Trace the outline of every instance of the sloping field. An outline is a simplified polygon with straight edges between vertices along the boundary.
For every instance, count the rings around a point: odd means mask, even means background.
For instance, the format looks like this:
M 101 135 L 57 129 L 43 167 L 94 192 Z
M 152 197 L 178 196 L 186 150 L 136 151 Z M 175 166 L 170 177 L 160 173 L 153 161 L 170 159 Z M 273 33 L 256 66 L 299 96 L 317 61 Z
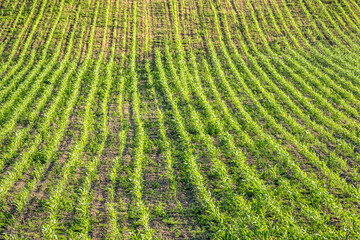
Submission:
M 360 2 L 356 0 L 67 0 L 0 0 L 0 239 L 276 239 L 359 239 L 360 233 Z

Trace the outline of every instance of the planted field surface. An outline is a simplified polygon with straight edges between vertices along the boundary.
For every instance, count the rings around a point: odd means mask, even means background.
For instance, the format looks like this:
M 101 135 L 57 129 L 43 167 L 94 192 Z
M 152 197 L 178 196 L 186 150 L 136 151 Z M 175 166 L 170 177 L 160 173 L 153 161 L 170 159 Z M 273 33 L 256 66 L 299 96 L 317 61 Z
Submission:
M 288 239 L 358 239 L 360 233 L 360 2 L 353 0 L 129 0 L 0 0 L 0 227 L 1 239 Z

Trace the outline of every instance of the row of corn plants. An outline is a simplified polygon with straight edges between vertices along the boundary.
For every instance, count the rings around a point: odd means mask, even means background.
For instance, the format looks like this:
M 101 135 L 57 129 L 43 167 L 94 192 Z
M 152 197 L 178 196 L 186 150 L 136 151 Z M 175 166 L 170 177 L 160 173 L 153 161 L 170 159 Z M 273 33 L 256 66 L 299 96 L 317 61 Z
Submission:
M 31 20 L 31 18 L 38 6 L 37 5 L 38 0 L 35 0 L 32 5 L 31 7 L 31 11 L 24 25 L 15 42 L 12 46 L 12 49 L 5 63 L 1 66 L 0 71 L 1 76 L 8 68 L 13 61 L 18 51 L 18 49 L 21 43 L 21 41 L 27 30 Z M 46 0 L 42 2 L 38 13 L 37 13 L 35 21 L 31 24 L 31 31 L 28 36 L 27 35 L 26 41 L 22 46 L 21 52 L 18 58 L 16 58 L 17 62 L 17 66 L 25 60 L 25 55 L 29 46 L 30 46 L 32 39 L 33 41 L 33 36 L 36 32 L 38 30 L 37 28 L 39 24 L 43 17 L 44 12 L 46 8 L 48 1 Z M 54 4 L 51 8 L 51 10 L 54 6 Z
M 295 57 L 299 58 L 301 54 L 298 54 L 292 50 L 292 48 L 288 46 L 288 48 L 292 56 L 284 60 L 292 62 L 290 63 L 295 65 L 295 69 L 299 69 L 299 72 L 302 73 L 306 71 L 302 65 L 307 64 L 307 68 L 309 66 L 308 61 L 306 61 L 304 57 L 300 59 L 299 63 L 293 59 L 295 55 Z M 302 85 L 305 92 L 311 92 L 312 96 L 320 103 L 325 107 L 329 108 L 329 103 L 320 95 L 324 95 L 325 91 L 319 91 L 319 93 L 314 93 L 314 89 L 313 89 L 305 82 L 303 82 Z M 343 101 L 341 102 L 341 106 L 347 114 L 351 115 L 356 118 L 358 117 L 358 111 L 357 111 Z M 316 77 L 322 77 L 327 83 L 331 82 L 330 78 L 325 75 L 327 74 L 320 74 L 318 71 Z M 314 77 L 310 77 L 310 73 L 307 73 L 306 80 L 312 82 L 318 80 Z M 336 98 L 332 98 L 330 93 L 326 99 L 330 99 L 334 100 L 339 105 L 340 102 Z M 317 50 L 312 50 L 316 56 L 318 56 L 322 59 L 324 59 L 324 56 L 320 56 L 322 55 L 315 51 Z M 336 79 L 344 83 L 345 81 L 337 76 L 336 75 Z M 288 28 L 281 17 L 281 21 L 287 30 Z M 279 12 L 278 8 L 276 8 L 277 12 L 277 16 L 283 16 Z M 309 43 L 305 39 L 304 41 L 309 48 Z M 295 45 L 299 46 L 297 40 L 294 41 Z M 349 88 L 356 93 L 356 88 Z M 353 96 L 352 98 L 353 101 L 358 102 Z M 337 118 L 339 114 L 334 113 Z M 319 81 L 316 87 L 318 90 Z M 293 39 L 297 39 L 291 35 L 290 35 Z M 312 70 L 314 70 L 315 66 L 312 66 Z M 331 69 L 327 71 L 334 72 Z M 334 84 L 330 85 L 334 87 Z M 284 38 L 285 43 L 286 45 L 286 41 Z M 304 54 L 302 51 L 299 52 Z M 335 65 L 333 64 L 330 63 L 331 65 Z M 329 64 L 329 60 L 327 63 Z M 339 85 L 337 89 L 339 89 Z M 342 116 L 338 118 L 342 118 Z M 299 28 L 294 27 L 297 29 Z
M 85 147 L 89 140 L 88 137 L 92 130 L 92 109 L 99 79 L 97 77 L 92 83 L 86 100 L 85 111 L 83 118 L 83 123 L 80 137 L 74 145 L 70 153 L 69 159 L 62 168 L 61 175 L 51 191 L 47 200 L 47 221 L 42 226 L 44 237 L 51 238 L 57 238 L 58 234 L 56 230 L 58 223 L 58 213 L 61 201 L 62 201 L 65 188 L 73 174 L 72 170 L 77 164 L 81 164 Z M 65 111 L 64 125 L 68 124 L 69 119 L 68 119 L 79 96 L 81 89 L 82 80 L 91 63 L 91 54 L 93 53 L 93 49 L 95 36 L 95 31 L 100 3 L 98 1 L 95 8 L 86 56 L 80 68 L 77 73 L 73 91 L 68 105 Z M 64 132 L 59 131 L 59 136 Z M 62 125 L 59 129 L 62 129 Z
M 66 90 L 70 87 L 70 79 L 74 74 L 77 68 L 78 60 L 80 56 L 80 52 L 78 52 L 76 58 L 70 63 L 68 68 L 66 72 L 62 77 L 60 82 L 59 89 L 56 96 L 52 102 L 50 107 L 44 112 L 44 118 L 41 124 L 41 127 L 38 132 L 34 139 L 34 142 L 52 143 L 44 147 L 43 151 L 45 155 L 46 162 L 45 164 L 41 163 L 36 164 L 32 173 L 33 176 L 34 177 L 27 182 L 26 187 L 21 190 L 14 198 L 14 202 L 19 212 L 23 210 L 28 202 L 30 195 L 34 190 L 37 185 L 48 167 L 56 149 L 58 146 L 60 138 L 57 138 L 57 141 L 52 141 L 52 135 L 50 132 L 50 127 L 54 120 L 61 105 L 67 105 L 65 94 Z M 69 49 L 63 60 L 67 61 L 70 56 L 72 50 L 74 35 L 74 30 L 71 37 L 69 41 Z M 79 44 L 80 48 L 82 47 L 83 43 L 82 40 Z M 83 36 L 84 34 L 80 35 Z
M 3 106 L 4 112 L 3 110 L 2 114 L 6 114 L 6 108 L 14 108 L 14 104 L 19 101 L 21 101 L 16 108 L 16 113 L 13 113 L 10 117 L 6 116 L 7 123 L 3 125 L 4 130 L 1 135 L 0 142 L 2 142 L 7 135 L 12 132 L 17 123 L 19 118 L 23 115 L 25 109 L 26 111 L 29 105 L 31 105 L 38 91 L 41 87 L 42 82 L 48 75 L 51 71 L 53 66 L 57 63 L 57 59 L 61 52 L 62 48 L 62 41 L 65 35 L 65 27 L 64 27 L 61 35 L 61 39 L 57 47 L 53 57 L 41 74 L 37 76 L 37 81 L 31 85 L 36 86 L 31 89 L 23 89 L 24 96 L 21 93 L 21 91 L 15 91 L 9 100 Z M 54 72 L 49 81 L 50 84 L 47 85 L 46 90 L 48 94 L 44 94 L 41 101 L 38 101 L 37 104 L 36 109 L 28 119 L 32 122 L 36 118 L 39 112 L 42 108 L 46 102 L 53 88 L 56 78 L 61 74 L 63 70 L 67 63 L 63 61 L 59 68 Z M 41 64 L 45 62 L 45 57 L 51 41 L 52 40 L 54 31 L 56 27 L 61 16 L 61 12 L 60 10 L 58 17 L 54 23 L 54 26 L 45 44 L 43 54 L 43 59 Z M 10 91 L 14 87 L 12 83 L 6 90 Z M 22 86 L 27 86 L 23 81 Z M 68 25 L 68 20 L 64 22 Z M 21 87 L 16 90 L 22 89 Z M 30 80 L 31 78 L 26 79 Z M 34 76 L 35 74 L 31 75 Z M 11 82 L 14 83 L 15 81 Z
M 293 20 L 287 5 L 284 5 L 285 11 L 289 17 L 291 21 L 291 25 L 296 29 L 296 33 L 298 34 L 305 45 L 317 59 L 320 62 L 327 66 L 323 74 L 329 75 L 337 81 L 342 86 L 350 92 L 357 90 L 353 93 L 358 95 L 357 88 L 354 88 L 354 86 L 349 80 L 359 83 L 359 82 L 354 73 L 350 72 L 342 67 L 340 66 L 343 65 L 348 66 L 349 58 L 343 60 L 337 56 L 333 55 L 332 50 L 330 50 L 326 47 L 320 42 L 316 41 L 315 37 L 311 34 L 307 37 L 318 46 L 319 50 L 314 47 L 310 44 L 308 39 L 304 37 L 297 25 L 295 21 Z M 319 29 L 316 25 L 316 23 L 311 14 L 305 6 L 303 2 L 304 1 L 300 1 L 300 6 L 309 22 L 311 25 L 311 29 L 319 36 L 325 35 L 319 31 Z M 347 48 L 342 51 L 342 55 L 351 56 L 351 52 Z M 275 4 L 276 15 L 282 16 L 283 14 Z M 286 22 L 281 19 L 281 22 L 285 29 L 288 29 Z M 335 42 L 333 34 L 326 37 Z M 299 44 L 295 37 L 292 42 L 298 46 Z M 309 55 L 304 54 L 304 58 L 309 58 Z M 357 62 L 358 58 L 354 61 Z M 338 74 L 334 74 L 335 71 Z M 269 12 L 272 14 L 272 11 Z
M 110 60 L 106 66 L 105 81 L 105 91 L 103 100 L 100 106 L 102 114 L 101 123 L 101 133 L 100 142 L 97 143 L 95 156 L 86 165 L 82 183 L 79 187 L 79 192 L 76 206 L 75 207 L 75 214 L 74 219 L 77 220 L 73 222 L 74 228 L 80 229 L 78 233 L 81 238 L 87 238 L 91 230 L 90 210 L 93 196 L 91 187 L 93 186 L 93 181 L 98 178 L 97 171 L 101 162 L 101 157 L 109 134 L 108 119 L 108 104 L 111 86 L 113 82 L 112 74 L 113 66 L 113 60 Z M 93 84 L 97 86 L 101 78 L 101 70 L 104 60 L 104 51 L 101 52 L 95 65 L 94 74 L 94 80 Z M 105 21 L 102 45 L 102 49 L 105 49 L 106 41 L 108 41 L 107 33 L 108 29 L 110 14 L 110 6 L 111 8 L 110 0 L 108 0 L 105 13 Z M 114 50 L 115 42 L 113 42 L 111 49 Z M 90 90 L 88 100 L 92 93 Z M 89 125 L 92 124 L 89 120 Z
M 22 4 L 21 5 L 17 13 L 16 18 L 11 24 L 11 26 L 10 33 L 7 34 L 2 41 L 1 45 L 0 46 L 0 55 L 2 54 L 4 50 L 10 39 L 10 36 L 14 36 L 12 35 L 14 34 L 16 29 L 17 29 L 17 25 L 20 19 L 23 18 L 23 12 L 26 5 L 26 1 L 22 1 L 24 2 L 18 4 Z M 3 29 L 5 30 L 5 25 L 9 24 L 10 23 L 6 22 L 3 27 L 4 27 Z M 4 32 L 3 30 L 2 34 Z M 10 21 L 11 17 L 9 20 Z
M 217 205 L 215 204 L 210 192 L 206 187 L 205 180 L 201 172 L 197 163 L 195 154 L 194 150 L 191 146 L 191 140 L 189 134 L 186 129 L 183 118 L 170 90 L 167 80 L 166 75 L 161 58 L 161 53 L 159 49 L 156 49 L 156 55 L 155 60 L 156 64 L 159 74 L 159 81 L 162 87 L 164 94 L 172 108 L 177 131 L 178 136 L 181 140 L 181 144 L 184 151 L 184 163 L 190 182 L 195 186 L 196 190 L 199 200 L 203 205 L 206 210 L 215 221 L 219 222 L 223 222 L 223 217 Z
M 139 234 L 146 239 L 151 239 L 153 234 L 154 233 L 149 224 L 150 220 L 150 213 L 142 194 L 143 188 L 143 168 L 145 156 L 144 150 L 147 139 L 146 133 L 145 131 L 141 113 L 141 102 L 138 87 L 138 78 L 136 70 L 136 59 L 138 46 L 137 39 L 137 6 L 138 2 L 133 2 L 132 23 L 132 42 L 130 46 L 129 67 L 129 73 L 130 89 L 132 105 L 131 109 L 134 119 L 135 134 L 134 136 L 135 146 L 133 154 L 133 169 L 129 178 L 135 206 L 138 220 L 140 225 L 143 227 L 143 231 L 138 233 Z
M 238 124 L 234 124 L 234 121 L 237 121 L 233 119 L 228 112 L 226 105 L 220 99 L 219 93 L 217 91 L 214 83 L 212 83 L 214 95 L 218 98 L 217 102 L 219 102 L 218 104 L 222 106 L 222 109 L 226 118 L 227 121 L 238 131 L 235 131 L 239 134 L 241 131 L 237 125 Z M 271 202 L 271 196 L 268 200 L 267 198 L 269 206 L 268 204 L 267 208 L 269 209 L 269 207 L 277 209 L 277 211 L 280 211 L 278 214 L 284 218 L 285 219 L 290 219 L 290 223 L 291 223 L 292 220 L 291 219 L 288 215 L 286 218 L 286 213 L 281 213 L 281 208 L 278 207 L 280 206 L 276 206 L 277 204 L 273 199 Z M 247 140 L 245 141 L 249 142 L 251 141 L 247 135 Z M 222 69 L 221 68 L 220 64 L 219 66 L 218 64 L 218 70 Z M 222 82 L 224 82 L 227 80 L 223 80 L 226 78 L 221 78 L 223 79 Z M 301 231 L 298 231 L 298 234 L 302 234 Z M 275 202 L 275 206 L 272 206 L 270 205 L 272 204 L 274 204 Z M 249 176 L 250 179 L 252 179 L 255 177 L 251 177 Z M 229 88 L 226 88 L 227 91 L 229 91 Z M 211 42 L 210 41 L 209 38 L 207 41 Z M 207 77 L 208 80 L 211 77 Z M 285 220 L 285 221 L 289 221 L 289 220 Z M 282 216 L 283 214 L 284 216 L 284 217 Z M 292 224 L 288 225 L 291 226 L 291 225 Z M 211 46 L 210 49 L 212 48 Z M 204 64 L 207 65 L 209 64 Z M 243 136 L 242 139 L 244 138 Z
M 125 79 L 123 75 L 122 69 L 117 78 L 115 79 L 120 81 L 120 84 L 118 88 L 119 93 L 117 97 L 118 109 L 119 116 L 120 120 L 121 129 L 118 134 L 119 141 L 118 150 L 118 156 L 111 160 L 112 166 L 108 173 L 108 177 L 110 181 L 107 188 L 109 199 L 107 203 L 107 208 L 109 219 L 109 232 L 108 234 L 111 239 L 117 239 L 121 238 L 121 230 L 119 227 L 118 220 L 119 222 L 118 214 L 116 194 L 116 187 L 118 178 L 118 174 L 120 174 L 122 157 L 126 142 L 127 138 L 127 129 L 123 129 L 123 118 L 122 114 L 123 108 L 123 98 L 125 86 Z M 124 51 L 126 44 L 126 37 L 128 21 L 127 20 L 127 10 L 125 7 L 122 13 L 123 23 L 123 33 L 122 50 Z M 114 30 L 114 37 L 113 35 L 114 42 L 112 50 L 112 54 L 110 60 L 111 64 L 114 65 L 115 50 L 115 43 L 117 31 Z M 121 61 L 118 67 L 123 68 L 125 58 L 123 52 L 121 56 Z M 116 4 L 116 13 L 120 13 L 120 6 L 118 1 Z M 119 24 L 116 18 L 114 24 L 116 29 Z M 111 66 L 112 68 L 115 66 Z
M 320 135 L 326 139 L 326 141 L 332 140 L 335 144 L 337 140 L 333 135 L 328 132 L 327 129 L 308 118 L 307 114 L 301 111 L 301 110 L 296 104 L 292 102 L 290 98 L 283 93 L 276 85 L 271 82 L 269 78 L 258 64 L 254 58 L 250 54 L 249 58 L 254 66 L 256 67 L 257 71 L 261 74 L 261 78 L 262 78 L 266 81 L 266 85 L 270 86 L 273 92 L 281 98 L 283 102 L 289 106 L 289 109 L 291 109 L 297 117 L 303 121 L 307 126 L 320 133 Z M 276 69 L 272 68 L 266 61 L 264 66 L 268 66 L 272 74 L 276 73 Z M 241 62 L 241 58 L 233 44 L 232 46 L 235 55 Z M 344 150 L 348 151 L 352 149 L 351 145 L 344 143 Z M 247 55 L 249 55 L 248 50 L 244 42 L 242 41 L 244 45 L 244 50 Z M 275 77 L 281 77 L 278 73 Z M 238 39 L 241 39 L 240 35 Z M 261 90 L 261 85 L 259 85 L 259 86 Z M 310 134 L 308 134 L 310 138 Z M 226 25 L 226 20 L 225 23 Z
M 338 85 L 332 81 L 332 79 L 324 74 L 321 70 L 314 66 L 306 60 L 302 54 L 299 54 L 299 51 L 295 51 L 290 48 L 290 44 L 285 37 L 284 42 L 288 47 L 291 56 L 287 56 L 286 54 L 282 54 L 288 59 L 289 62 L 296 60 L 298 61 L 308 69 L 307 71 L 311 73 L 315 73 L 317 77 L 319 77 L 322 81 L 326 83 L 327 86 L 331 86 L 333 89 L 326 89 L 321 92 L 328 91 L 330 94 L 335 95 L 334 93 L 335 89 L 339 94 L 345 98 L 351 100 L 355 106 L 357 100 L 351 93 L 346 91 L 343 87 Z M 331 134 L 327 131 L 324 130 L 324 127 L 320 126 L 313 122 L 309 119 L 304 114 L 300 116 L 303 121 L 310 127 L 311 127 L 320 134 L 320 136 L 324 138 L 328 142 L 333 142 L 335 145 L 341 139 L 337 139 Z M 349 143 L 344 142 L 344 143 L 339 145 L 339 150 L 349 156 L 356 158 L 354 154 L 354 148 Z M 280 33 L 280 29 L 275 20 L 272 11 L 269 10 L 272 22 L 275 29 Z M 315 80 L 318 87 L 324 86 L 320 81 Z M 342 106 L 345 100 L 340 100 L 340 103 Z M 310 76 L 309 79 L 314 79 L 314 77 Z M 262 11 L 260 15 L 263 15 Z M 314 55 L 316 54 L 314 51 Z
M 6 133 L 7 134 L 15 128 L 18 120 L 20 116 L 26 112 L 28 108 L 30 103 L 35 95 L 37 90 L 42 87 L 41 82 L 50 71 L 53 64 L 57 61 L 61 51 L 62 44 L 59 44 L 56 50 L 56 54 L 52 60 L 52 64 L 48 65 L 50 66 L 39 78 L 38 77 L 39 81 L 31 92 L 26 95 L 26 97 L 19 107 L 18 105 L 16 111 L 9 120 L 4 126 L 4 130 L 1 135 L 2 141 L 6 137 Z M 7 172 L 6 177 L 2 179 L 2 185 L 0 189 L 0 197 L 11 187 L 15 180 L 19 178 L 22 174 L 22 171 L 27 169 L 30 165 L 29 159 L 31 155 L 37 148 L 37 144 L 33 144 L 30 148 L 27 154 L 23 154 L 19 160 L 20 161 L 14 161 L 11 171 Z M 54 81 L 55 81 L 58 76 L 54 76 Z M 57 73 L 60 75 L 61 71 Z
M 47 120 L 47 113 L 51 112 L 50 116 L 54 117 L 53 114 L 57 109 L 56 104 L 51 106 L 51 110 L 46 110 L 45 118 L 39 122 L 39 114 L 47 103 L 50 96 L 54 88 L 52 84 L 46 87 L 44 94 L 37 103 L 39 103 L 35 106 L 35 110 L 32 113 L 28 115 L 29 123 L 26 127 L 16 131 L 15 136 L 10 139 L 11 143 L 4 152 L 2 156 L 2 160 L 11 159 L 16 156 L 14 155 L 20 147 L 24 144 L 26 138 L 27 138 L 30 131 L 33 126 L 37 125 L 41 126 L 45 122 L 50 124 L 52 118 Z M 68 62 L 72 49 L 75 31 L 72 31 L 68 44 L 68 48 L 65 55 L 60 64 L 59 67 L 50 78 L 51 83 L 55 82 L 61 75 L 64 70 L 67 66 Z M 75 27 L 78 20 L 80 11 L 79 10 L 75 18 Z M 74 72 L 77 65 L 73 63 L 71 69 L 73 70 L 68 72 Z M 12 131 L 5 130 L 10 133 Z M 65 87 L 67 83 L 63 86 Z
M 289 117 L 285 114 L 281 108 L 276 102 L 272 95 L 269 95 L 262 87 L 257 80 L 247 68 L 243 61 L 242 62 L 242 58 L 238 56 L 238 54 L 235 49 L 233 51 L 237 53 L 238 61 L 242 63 L 241 64 L 242 68 L 246 70 L 248 75 L 252 78 L 251 82 L 256 84 L 259 89 L 264 94 L 261 96 L 264 96 L 269 99 L 268 102 L 273 106 L 274 106 L 271 111 L 276 110 L 275 112 L 279 115 L 279 119 L 284 118 L 288 118 L 288 124 L 293 126 L 294 130 L 298 131 L 299 129 L 301 132 L 301 126 L 294 121 L 293 119 L 289 119 Z M 254 64 L 254 62 L 252 57 L 248 55 L 247 54 L 247 58 L 256 66 L 256 60 Z M 263 73 L 262 73 L 262 77 L 268 77 Z M 306 131 L 302 129 L 302 133 L 306 133 Z M 244 84 L 240 84 L 243 89 Z M 232 41 L 230 45 L 233 45 Z M 226 37 L 230 38 L 229 35 Z
M 323 166 L 319 165 L 319 160 L 320 159 L 316 160 L 317 157 L 308 150 L 307 152 L 305 146 L 301 146 L 301 143 L 297 142 L 296 144 L 293 140 L 292 142 L 296 145 L 294 146 L 299 146 L 299 152 L 309 159 L 311 159 L 316 162 L 311 163 L 316 165 L 315 166 L 323 171 L 324 173 L 329 172 L 326 167 L 327 166 Z M 291 137 L 290 135 L 286 137 L 290 140 L 289 137 Z M 332 173 L 328 173 L 328 174 L 333 175 Z M 338 182 L 339 179 L 336 179 L 338 180 L 334 182 Z M 344 184 L 343 182 L 342 184 Z

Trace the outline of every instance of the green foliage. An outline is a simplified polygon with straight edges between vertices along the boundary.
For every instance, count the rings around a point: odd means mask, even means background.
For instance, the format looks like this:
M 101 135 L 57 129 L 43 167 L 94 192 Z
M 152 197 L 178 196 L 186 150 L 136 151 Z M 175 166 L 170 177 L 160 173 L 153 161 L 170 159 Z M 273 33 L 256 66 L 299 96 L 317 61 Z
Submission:
M 1 2 L 0 87 L 0 239 L 283 239 L 356 239 L 360 234 L 360 164 L 360 44 L 360 4 L 353 0 L 289 0 L 269 1 L 247 0 L 242 1 L 224 0 L 113 1 L 109 0 L 49 0 L 17 1 L 5 0 Z
M 32 161 L 34 161 L 36 163 L 41 164 L 45 164 L 47 162 L 47 158 L 46 154 L 45 154 L 42 152 L 37 152 L 31 157 Z

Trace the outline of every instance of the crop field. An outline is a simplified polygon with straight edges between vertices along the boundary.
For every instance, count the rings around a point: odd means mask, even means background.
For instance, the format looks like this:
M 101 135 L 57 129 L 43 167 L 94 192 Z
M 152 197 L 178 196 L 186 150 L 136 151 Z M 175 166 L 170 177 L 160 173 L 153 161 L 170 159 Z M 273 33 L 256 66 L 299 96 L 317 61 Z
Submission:
M 360 2 L 355 0 L 22 0 L 0 0 L 0 239 L 360 239 Z

